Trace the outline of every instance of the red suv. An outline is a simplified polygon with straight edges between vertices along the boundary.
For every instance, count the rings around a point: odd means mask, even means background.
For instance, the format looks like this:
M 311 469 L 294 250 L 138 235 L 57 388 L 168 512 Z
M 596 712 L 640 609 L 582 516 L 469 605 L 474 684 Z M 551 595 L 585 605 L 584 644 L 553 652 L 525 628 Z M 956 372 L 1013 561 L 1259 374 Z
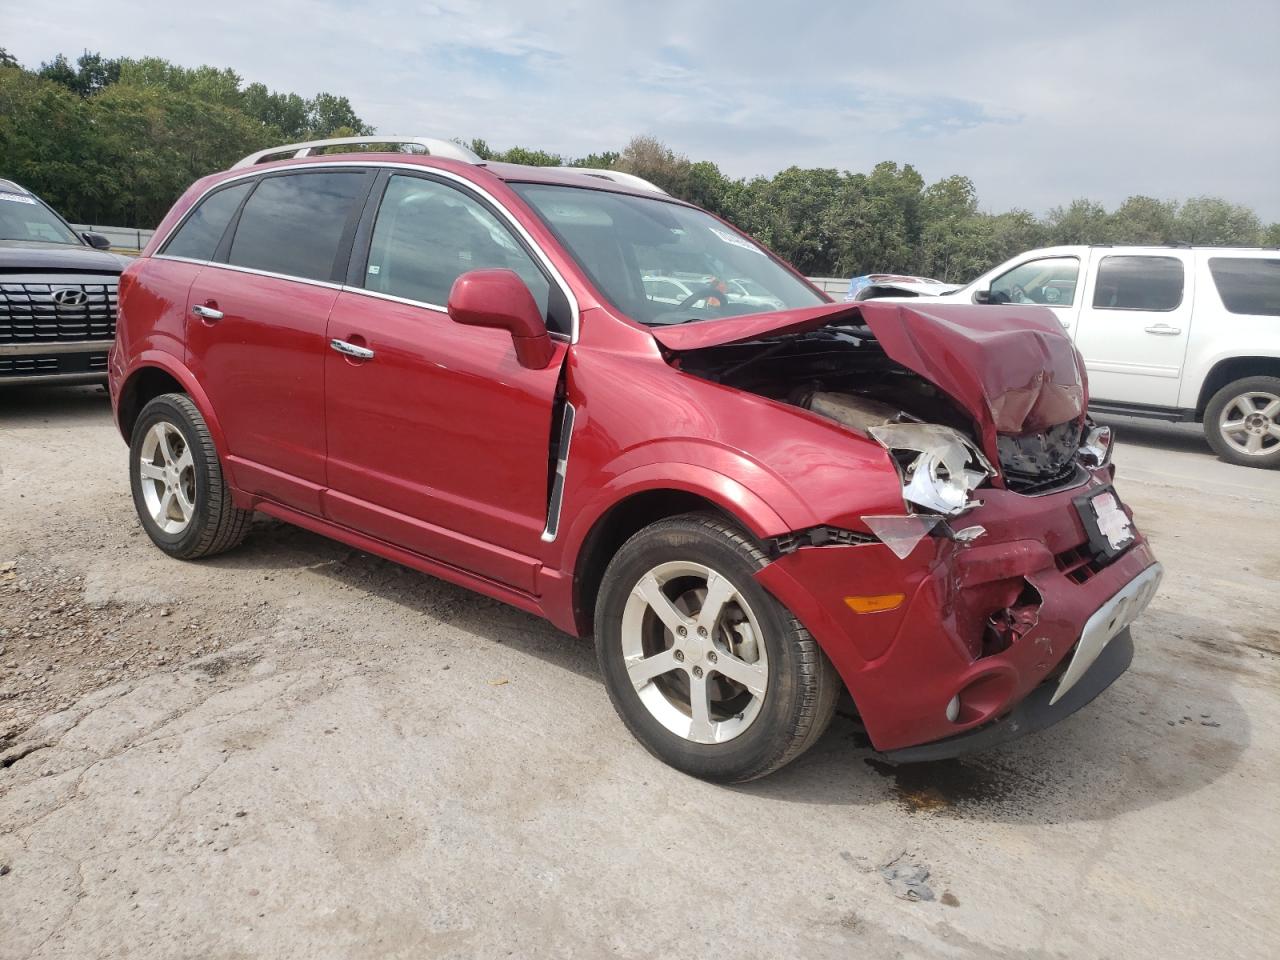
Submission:
M 162 551 L 189 560 L 238 545 L 255 509 L 507 602 L 594 640 L 608 693 L 629 730 L 657 757 L 696 776 L 733 782 L 761 777 L 798 756 L 821 735 L 846 689 L 875 748 L 904 761 L 950 756 L 1048 725 L 1086 704 L 1126 669 L 1134 652 L 1127 627 L 1151 598 L 1162 570 L 1111 485 L 1110 433 L 1087 420 L 1083 363 L 1051 314 L 1042 308 L 831 302 L 788 266 L 724 222 L 626 174 L 485 163 L 450 142 L 417 141 L 428 153 L 321 153 L 304 144 L 254 156 L 189 188 L 121 279 L 119 331 L 108 369 L 117 423 L 129 446 L 133 497 L 143 526 Z M 650 294 L 644 280 L 675 277 L 691 291 L 682 301 Z M 768 296 L 735 297 L 729 278 Z

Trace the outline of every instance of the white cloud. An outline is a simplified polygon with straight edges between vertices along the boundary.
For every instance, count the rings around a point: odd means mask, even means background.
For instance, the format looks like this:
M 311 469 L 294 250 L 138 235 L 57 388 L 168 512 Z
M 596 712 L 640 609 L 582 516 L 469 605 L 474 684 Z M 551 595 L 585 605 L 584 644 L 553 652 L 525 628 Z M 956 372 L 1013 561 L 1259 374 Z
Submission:
M 65 0 L 57 5 L 8 12 L 4 44 L 26 64 L 87 48 L 113 55 L 157 55 L 190 65 L 200 62 L 231 66 L 246 78 L 306 94 L 322 89 L 347 94 L 360 114 L 385 132 L 482 137 L 499 146 L 517 143 L 573 154 L 619 147 L 635 133 L 653 133 L 694 158 L 714 160 L 734 176 L 770 173 L 791 164 L 866 169 L 884 158 L 915 164 L 928 179 L 961 172 L 972 177 L 987 208 L 1025 206 L 1038 211 L 1083 195 L 1114 205 L 1133 192 L 1173 198 L 1212 193 L 1252 206 L 1267 220 L 1280 220 L 1280 128 L 1273 92 L 1280 87 L 1280 60 L 1272 51 L 1280 29 L 1280 4 L 1250 0 L 1122 4 L 1085 0 L 1069 7 L 1002 2 L 818 3 L 805 7 L 768 3 L 562 1 L 553 7 L 506 0 L 259 2 L 228 0 L 216 8 L 117 0 Z

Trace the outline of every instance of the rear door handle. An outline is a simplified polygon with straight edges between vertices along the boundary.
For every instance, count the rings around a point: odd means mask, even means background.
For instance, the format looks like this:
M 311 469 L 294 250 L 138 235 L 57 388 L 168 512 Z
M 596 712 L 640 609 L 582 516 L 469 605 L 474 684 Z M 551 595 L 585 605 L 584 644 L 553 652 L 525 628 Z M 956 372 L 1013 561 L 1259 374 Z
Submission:
M 374 351 L 336 338 L 330 340 L 330 345 L 332 349 L 347 356 L 363 360 L 370 360 L 375 356 Z
M 191 313 L 205 320 L 216 321 L 223 319 L 224 315 L 222 311 L 214 308 L 202 305 L 193 305 L 191 308 Z
M 1144 327 L 1145 331 L 1150 334 L 1165 336 L 1175 336 L 1181 334 L 1181 329 L 1164 323 L 1160 323 L 1155 325 Z

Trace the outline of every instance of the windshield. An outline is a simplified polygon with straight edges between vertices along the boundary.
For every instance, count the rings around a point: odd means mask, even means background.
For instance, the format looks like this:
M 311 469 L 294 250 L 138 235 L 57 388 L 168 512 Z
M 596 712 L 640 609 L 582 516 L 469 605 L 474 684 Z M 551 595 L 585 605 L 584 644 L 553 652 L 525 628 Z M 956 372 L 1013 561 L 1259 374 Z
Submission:
M 79 245 L 81 241 L 54 213 L 34 198 L 26 195 L 0 190 L 0 240 L 38 241 Z
M 573 187 L 518 183 L 511 185 L 539 214 L 600 291 L 628 317 L 649 325 L 680 323 L 824 304 L 828 301 L 776 261 L 757 244 L 702 211 L 662 200 Z

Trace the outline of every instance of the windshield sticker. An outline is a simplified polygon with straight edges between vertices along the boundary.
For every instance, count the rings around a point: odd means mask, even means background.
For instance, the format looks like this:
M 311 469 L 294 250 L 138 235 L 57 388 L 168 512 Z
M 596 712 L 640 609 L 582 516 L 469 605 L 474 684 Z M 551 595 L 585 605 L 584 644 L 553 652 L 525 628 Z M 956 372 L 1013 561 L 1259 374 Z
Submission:
M 748 241 L 725 230 L 715 227 L 708 228 L 724 242 L 729 244 L 752 252 L 762 256 L 767 255 L 760 248 Z
M 17 194 L 4 192 L 0 192 L 0 200 L 4 200 L 28 204 L 35 205 L 35 200 L 29 197 Z

